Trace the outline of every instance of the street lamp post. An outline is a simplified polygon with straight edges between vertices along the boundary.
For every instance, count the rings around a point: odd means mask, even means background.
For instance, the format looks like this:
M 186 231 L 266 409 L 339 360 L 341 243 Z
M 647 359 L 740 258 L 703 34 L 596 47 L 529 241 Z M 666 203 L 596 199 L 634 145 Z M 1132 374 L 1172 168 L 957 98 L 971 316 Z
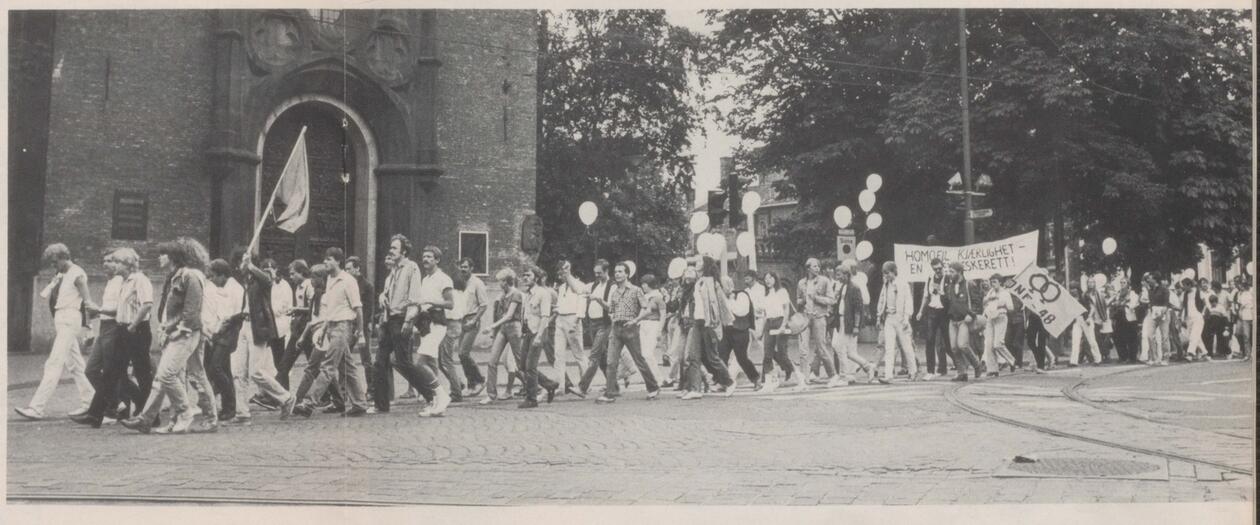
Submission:
M 969 130 L 969 94 L 967 74 L 966 28 L 965 9 L 959 9 L 960 78 L 962 113 L 963 157 L 964 211 L 964 245 L 974 244 L 975 240 L 974 221 L 972 217 L 972 209 L 973 205 L 972 196 L 971 164 Z

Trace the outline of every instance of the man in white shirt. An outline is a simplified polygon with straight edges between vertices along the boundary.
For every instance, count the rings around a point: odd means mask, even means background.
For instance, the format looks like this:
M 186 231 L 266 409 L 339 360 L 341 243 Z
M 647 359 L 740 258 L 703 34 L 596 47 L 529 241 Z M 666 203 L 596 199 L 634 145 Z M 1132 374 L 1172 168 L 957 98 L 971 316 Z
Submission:
M 429 245 L 421 251 L 420 271 L 421 279 L 419 290 L 418 304 L 420 315 L 427 315 L 430 319 L 429 333 L 421 335 L 417 351 L 418 355 L 417 368 L 421 369 L 423 377 L 432 378 L 427 387 L 433 393 L 425 397 L 429 404 L 418 413 L 422 417 L 439 417 L 443 415 L 451 399 L 448 387 L 437 381 L 438 373 L 438 361 L 441 344 L 445 337 L 447 312 L 454 307 L 453 301 L 454 285 L 452 280 L 440 269 L 439 264 L 442 252 L 439 248 Z M 427 394 L 421 387 L 426 385 L 416 385 L 422 394 Z
M 887 261 L 882 266 L 884 284 L 877 310 L 883 325 L 885 351 L 883 377 L 879 379 L 880 383 L 887 384 L 891 382 L 895 368 L 895 358 L 899 347 L 912 381 L 917 381 L 921 379 L 917 366 L 911 333 L 910 318 L 914 310 L 914 299 L 908 283 L 898 277 L 898 270 L 895 262 Z
M 930 263 L 933 274 L 929 276 L 924 288 L 924 299 L 916 316 L 916 320 L 922 321 L 926 318 L 927 325 L 926 346 L 926 358 L 927 370 L 926 379 L 931 380 L 934 375 L 945 375 L 947 371 L 947 363 L 946 358 L 949 348 L 949 321 L 946 312 L 943 297 L 943 288 L 944 278 L 943 274 L 944 262 L 938 258 L 933 258 Z
M 609 262 L 603 259 L 595 261 L 594 270 L 596 281 L 592 286 L 587 299 L 586 314 L 586 330 L 593 331 L 592 345 L 590 355 L 591 364 L 583 374 L 579 386 L 580 392 L 585 395 L 597 371 L 604 371 L 606 367 L 606 356 L 608 348 L 608 338 L 611 327 L 607 312 L 612 291 L 615 287 L 608 279 Z
M 293 299 L 293 290 L 287 281 L 278 274 L 277 263 L 273 258 L 267 258 L 262 261 L 261 269 L 270 276 L 273 282 L 271 288 L 271 307 L 276 325 L 276 337 L 269 342 L 273 355 L 274 362 L 279 364 L 283 360 L 286 344 L 291 331 L 289 311 L 292 307 Z
M 547 402 L 552 402 L 559 384 L 538 371 L 538 363 L 546 345 L 542 339 L 551 321 L 552 301 L 551 291 L 538 283 L 543 271 L 529 264 L 521 274 L 521 285 L 525 295 L 524 318 L 521 358 L 516 365 L 523 376 L 526 392 L 526 399 L 517 406 L 523 409 L 534 408 L 538 406 L 537 400 L 539 385 L 547 392 Z
M 573 275 L 571 262 L 561 259 L 558 269 L 559 290 L 557 296 L 554 346 L 556 362 L 566 362 L 571 357 L 577 362 L 579 378 L 584 377 L 588 366 L 587 354 L 583 346 L 583 307 L 586 303 L 586 297 L 590 292 L 590 285 L 582 282 Z M 583 398 L 584 394 L 576 389 L 566 370 L 565 377 L 565 392 Z
M 25 407 L 14 408 L 16 412 L 27 419 L 40 420 L 44 418 L 44 410 L 59 382 L 64 368 L 68 367 L 78 389 L 82 406 L 69 415 L 76 416 L 86 413 L 95 391 L 85 374 L 86 366 L 80 347 L 80 339 L 86 326 L 85 309 L 100 309 L 91 301 L 85 272 L 71 260 L 70 250 L 63 244 L 57 243 L 48 246 L 43 252 L 43 259 L 51 264 L 57 272 L 49 284 L 41 293 L 41 297 L 49 299 L 55 330 L 55 335 L 51 350 L 45 363 L 43 376 L 30 403 Z
M 363 314 L 362 299 L 355 277 L 340 268 L 344 260 L 344 253 L 340 248 L 330 247 L 325 252 L 324 264 L 328 273 L 324 292 L 319 302 L 319 314 L 311 324 L 318 325 L 314 338 L 320 358 L 318 373 L 310 390 L 294 410 L 295 414 L 310 417 L 313 412 L 313 405 L 332 384 L 344 385 L 343 392 L 347 406 L 344 414 L 347 418 L 361 416 L 367 413 L 366 381 L 359 353 L 352 350 L 352 345 L 364 331 L 365 321 Z
M 236 397 L 231 368 L 231 355 L 239 336 L 239 319 L 234 327 L 229 325 L 236 318 L 243 318 L 244 289 L 232 276 L 231 266 L 222 259 L 214 259 L 208 267 L 207 282 L 203 298 L 203 331 L 211 336 L 206 348 L 205 369 L 214 390 L 220 397 L 218 420 L 222 422 L 232 421 L 236 416 Z M 243 419 L 237 423 L 249 423 Z
M 460 362 L 459 349 L 463 334 L 464 318 L 467 313 L 467 280 L 457 272 L 456 276 L 453 280 L 454 287 L 452 292 L 453 306 L 447 313 L 447 331 L 439 353 L 438 366 L 447 385 L 453 402 L 459 402 L 463 400 L 463 393 L 467 381 Z

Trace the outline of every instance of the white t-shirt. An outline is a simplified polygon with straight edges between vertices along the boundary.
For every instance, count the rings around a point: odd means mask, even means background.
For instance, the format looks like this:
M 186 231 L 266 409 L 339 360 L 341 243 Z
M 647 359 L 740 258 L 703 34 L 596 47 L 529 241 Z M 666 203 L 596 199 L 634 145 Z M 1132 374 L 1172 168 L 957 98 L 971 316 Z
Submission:
M 433 274 L 426 277 L 421 276 L 420 293 L 420 298 L 419 300 L 422 310 L 426 310 L 433 305 L 444 303 L 443 294 L 445 290 L 454 288 L 452 279 L 440 269 L 435 269 Z
M 769 291 L 764 297 L 763 304 L 766 318 L 781 318 L 785 316 L 788 310 L 790 300 L 790 296 L 785 288 L 777 288 L 779 289 Z
M 453 303 L 454 307 L 448 311 L 448 319 L 462 319 L 466 314 L 466 291 L 462 291 L 457 289 L 452 289 L 453 299 Z
M 271 289 L 271 304 L 276 323 L 278 336 L 287 338 L 290 334 L 290 316 L 286 313 L 293 307 L 293 294 L 292 289 L 288 282 L 282 279 L 277 282 L 273 282 Z
M 115 276 L 108 281 L 103 294 L 100 306 L 101 310 L 106 311 L 116 311 L 119 305 L 121 297 L 120 296 L 124 278 L 120 276 Z M 113 320 L 116 316 L 113 314 L 103 313 L 99 315 L 101 320 Z
M 1245 292 L 1240 292 L 1237 294 L 1236 301 L 1240 320 L 1249 321 L 1254 320 L 1254 313 L 1255 297 L 1252 289 L 1249 289 Z

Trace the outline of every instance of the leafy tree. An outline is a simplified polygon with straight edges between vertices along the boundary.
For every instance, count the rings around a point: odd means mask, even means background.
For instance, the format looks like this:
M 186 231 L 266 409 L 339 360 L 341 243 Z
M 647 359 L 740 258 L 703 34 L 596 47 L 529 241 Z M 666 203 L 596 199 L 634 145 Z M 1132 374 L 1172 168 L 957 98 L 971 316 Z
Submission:
M 980 207 L 993 207 L 996 217 L 977 222 L 977 240 L 998 238 L 1059 222 L 1071 241 L 1086 240 L 1086 267 L 1128 263 L 1137 270 L 1182 268 L 1197 261 L 1199 240 L 1226 254 L 1231 247 L 1250 241 L 1250 51 L 1254 42 L 1247 13 L 1232 11 L 1117 10 L 1113 11 L 971 10 L 966 13 L 973 175 L 989 174 L 995 185 Z M 715 38 L 713 60 L 743 80 L 721 94 L 739 108 L 725 120 L 732 130 L 762 147 L 741 152 L 738 160 L 752 170 L 784 170 L 790 174 L 781 189 L 803 203 L 796 223 L 786 223 L 773 234 L 780 250 L 822 253 L 832 246 L 831 210 L 840 203 L 854 207 L 867 173 L 880 172 L 884 181 L 876 207 L 886 224 L 866 237 L 876 243 L 875 259 L 891 257 L 892 242 L 923 242 L 929 234 L 944 242 L 961 243 L 961 214 L 954 199 L 944 194 L 946 180 L 962 167 L 959 60 L 959 13 L 955 10 L 794 10 L 709 12 L 723 26 Z M 1102 261 L 1099 243 L 1110 235 L 1122 247 L 1115 257 Z
M 662 10 L 540 12 L 538 172 L 538 209 L 544 225 L 544 244 L 540 262 L 550 271 L 561 256 L 575 260 L 575 268 L 587 272 L 598 245 L 598 256 L 611 260 L 635 259 L 641 274 L 646 268 L 662 272 L 670 257 L 680 253 L 687 243 L 686 221 L 693 170 L 688 137 L 698 129 L 700 100 L 696 79 L 703 81 L 703 40 L 685 29 L 668 24 Z M 600 209 L 599 217 L 588 233 L 576 212 L 583 201 L 595 201 Z

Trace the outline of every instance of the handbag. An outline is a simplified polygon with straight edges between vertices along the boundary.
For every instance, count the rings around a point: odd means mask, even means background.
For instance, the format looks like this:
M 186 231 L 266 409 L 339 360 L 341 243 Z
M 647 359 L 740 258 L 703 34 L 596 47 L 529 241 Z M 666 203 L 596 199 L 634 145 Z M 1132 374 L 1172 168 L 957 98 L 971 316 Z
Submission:
M 235 352 L 240 332 L 243 325 L 244 317 L 239 313 L 243 313 L 245 306 L 245 297 L 243 293 L 241 309 L 238 313 L 227 320 L 211 338 L 211 342 L 213 349 L 220 351 L 225 349 L 230 353 Z

